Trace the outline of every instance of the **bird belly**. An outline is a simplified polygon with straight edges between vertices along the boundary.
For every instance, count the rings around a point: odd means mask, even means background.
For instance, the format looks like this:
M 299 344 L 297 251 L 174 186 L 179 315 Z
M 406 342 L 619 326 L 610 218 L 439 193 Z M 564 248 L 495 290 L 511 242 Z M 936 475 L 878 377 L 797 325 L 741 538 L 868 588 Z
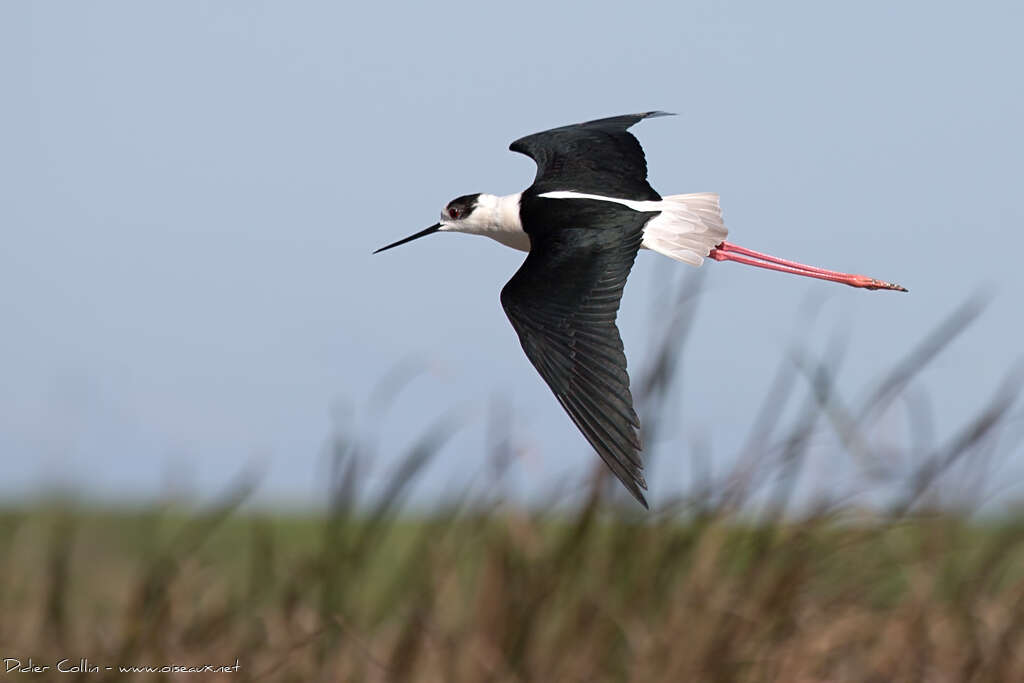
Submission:
M 515 232 L 509 231 L 497 231 L 493 232 L 482 233 L 506 246 L 525 252 L 529 252 L 530 248 L 530 242 L 528 234 L 522 231 Z

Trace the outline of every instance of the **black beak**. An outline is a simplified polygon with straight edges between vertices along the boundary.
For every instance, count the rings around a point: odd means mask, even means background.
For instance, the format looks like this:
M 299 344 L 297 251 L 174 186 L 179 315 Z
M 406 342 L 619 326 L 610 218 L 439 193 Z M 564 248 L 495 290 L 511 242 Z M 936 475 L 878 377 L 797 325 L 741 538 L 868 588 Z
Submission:
M 383 247 L 373 252 L 374 254 L 399 246 L 408 242 L 433 233 L 438 231 L 441 227 L 441 223 L 438 223 L 410 236 Z

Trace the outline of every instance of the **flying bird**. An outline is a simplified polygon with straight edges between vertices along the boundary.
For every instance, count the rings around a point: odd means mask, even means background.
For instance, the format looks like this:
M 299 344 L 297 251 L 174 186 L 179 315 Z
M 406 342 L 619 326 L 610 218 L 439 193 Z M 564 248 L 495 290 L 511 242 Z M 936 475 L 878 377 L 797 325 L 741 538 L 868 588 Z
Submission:
M 837 282 L 860 288 L 908 291 L 901 286 L 868 277 L 817 268 L 729 244 L 717 193 L 704 193 L 661 196 L 649 185 L 643 148 L 628 129 L 643 119 L 669 114 L 657 111 L 605 118 L 539 132 L 514 141 L 509 149 L 534 159 L 538 169 L 532 185 L 521 192 L 504 196 L 479 193 L 457 197 L 445 206 L 438 223 L 378 250 L 374 254 L 437 232 L 460 232 L 484 235 L 510 247 L 528 252 L 525 261 L 501 291 L 501 302 L 527 356 L 579 430 L 619 480 L 646 509 L 639 420 L 631 396 L 622 341 L 615 322 L 624 286 L 639 249 L 645 248 L 696 267 L 707 257 Z

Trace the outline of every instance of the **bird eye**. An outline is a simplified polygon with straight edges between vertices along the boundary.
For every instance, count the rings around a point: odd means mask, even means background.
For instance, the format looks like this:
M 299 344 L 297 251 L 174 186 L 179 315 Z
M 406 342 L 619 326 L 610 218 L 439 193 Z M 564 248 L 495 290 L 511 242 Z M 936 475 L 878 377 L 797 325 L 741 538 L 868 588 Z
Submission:
M 462 212 L 460 208 L 454 207 L 449 207 L 447 211 L 450 218 L 454 219 L 458 219 L 461 215 Z

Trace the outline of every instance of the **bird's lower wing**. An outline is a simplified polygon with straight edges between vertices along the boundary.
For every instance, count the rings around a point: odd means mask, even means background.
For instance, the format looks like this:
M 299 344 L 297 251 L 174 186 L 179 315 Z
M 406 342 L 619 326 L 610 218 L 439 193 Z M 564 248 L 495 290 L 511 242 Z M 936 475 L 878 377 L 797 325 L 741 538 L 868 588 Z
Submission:
M 643 237 L 643 226 L 652 214 L 631 213 L 620 225 L 601 229 L 584 228 L 553 230 L 534 240 L 529 254 L 519 270 L 501 291 L 501 302 L 520 340 L 524 351 L 578 428 L 621 482 L 646 507 L 643 491 L 646 487 L 640 454 L 639 421 L 633 406 L 622 342 L 615 321 L 625 283 Z

